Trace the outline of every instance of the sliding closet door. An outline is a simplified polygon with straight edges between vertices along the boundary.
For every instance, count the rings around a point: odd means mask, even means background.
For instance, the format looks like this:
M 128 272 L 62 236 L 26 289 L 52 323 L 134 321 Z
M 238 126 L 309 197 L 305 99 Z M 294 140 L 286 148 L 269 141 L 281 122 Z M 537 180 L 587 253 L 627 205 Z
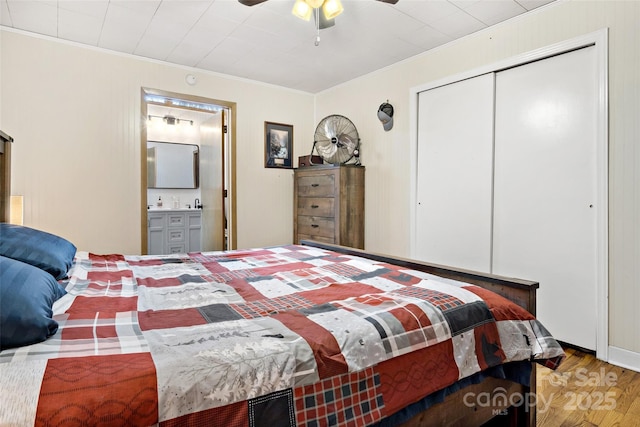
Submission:
M 500 72 L 496 76 L 494 231 L 493 273 L 540 281 L 537 306 L 538 317 L 557 339 L 589 349 L 596 349 L 596 122 L 597 91 L 595 48 L 589 47 Z
M 491 248 L 491 205 L 492 167 L 494 75 L 488 74 L 419 93 L 418 103 L 418 124 L 416 206 L 416 226 L 415 257 L 426 261 L 487 272 L 490 268 Z

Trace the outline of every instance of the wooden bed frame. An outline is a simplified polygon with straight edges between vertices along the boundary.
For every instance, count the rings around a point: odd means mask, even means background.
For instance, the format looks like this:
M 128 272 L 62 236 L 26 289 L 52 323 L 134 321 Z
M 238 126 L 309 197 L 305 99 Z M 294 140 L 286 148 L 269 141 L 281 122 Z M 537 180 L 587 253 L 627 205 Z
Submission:
M 488 378 L 481 383 L 469 386 L 448 396 L 441 402 L 420 413 L 403 425 L 403 427 L 434 426 L 480 426 L 484 424 L 492 426 L 517 426 L 534 427 L 536 423 L 536 408 L 519 403 L 510 408 L 507 403 L 503 407 L 489 406 L 475 406 L 462 404 L 465 393 L 488 393 L 491 397 L 497 391 L 508 396 L 507 402 L 521 402 L 521 398 L 536 393 L 536 367 L 532 365 L 530 387 L 502 379 Z M 520 279 L 509 278 L 407 259 L 378 254 L 343 246 L 304 240 L 300 244 L 388 263 L 480 286 L 496 293 L 514 302 L 534 315 L 536 314 L 536 293 L 539 283 Z
M 11 157 L 11 143 L 13 142 L 13 138 L 0 130 L 0 222 L 5 222 L 9 221 L 10 215 L 9 209 L 10 205 L 10 201 L 11 187 L 10 183 L 11 171 L 10 163 Z

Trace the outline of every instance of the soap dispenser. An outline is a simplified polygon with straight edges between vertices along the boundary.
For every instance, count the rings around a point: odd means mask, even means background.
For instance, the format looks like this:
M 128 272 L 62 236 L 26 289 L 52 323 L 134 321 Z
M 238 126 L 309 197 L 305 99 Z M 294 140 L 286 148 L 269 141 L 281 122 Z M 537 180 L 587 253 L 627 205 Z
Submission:
M 161 196 L 158 197 L 157 206 L 159 208 L 161 208 L 163 204 Z

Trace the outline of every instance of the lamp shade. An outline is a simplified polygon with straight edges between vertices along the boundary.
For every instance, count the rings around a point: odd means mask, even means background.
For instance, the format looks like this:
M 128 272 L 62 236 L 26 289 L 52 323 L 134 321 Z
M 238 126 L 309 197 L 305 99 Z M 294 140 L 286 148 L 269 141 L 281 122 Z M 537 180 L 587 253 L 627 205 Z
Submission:
M 293 7 L 292 12 L 293 15 L 298 17 L 306 21 L 309 21 L 311 17 L 313 9 L 303 0 L 296 0 Z
M 339 15 L 343 12 L 343 8 L 342 4 L 340 0 L 326 0 L 322 6 L 324 15 L 325 15 L 326 19 L 333 19 Z
M 305 0 L 306 3 L 311 7 L 315 9 L 321 7 L 324 1 L 325 0 Z

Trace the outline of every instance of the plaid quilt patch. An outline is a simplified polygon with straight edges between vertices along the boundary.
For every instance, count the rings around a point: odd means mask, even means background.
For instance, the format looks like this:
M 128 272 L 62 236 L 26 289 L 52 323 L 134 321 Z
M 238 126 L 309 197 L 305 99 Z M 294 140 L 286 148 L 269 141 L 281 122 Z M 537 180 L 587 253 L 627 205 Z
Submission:
M 358 277 L 364 274 L 364 271 L 347 263 L 331 263 L 333 264 L 328 264 L 322 267 L 325 270 L 336 274 L 343 277 L 349 278 L 353 278 Z
M 313 385 L 295 388 L 295 397 L 296 419 L 297 424 L 311 427 L 330 426 L 363 426 L 372 424 L 379 421 L 382 417 L 384 406 L 382 395 L 380 391 L 380 377 L 370 368 L 359 372 L 329 378 Z
M 227 270 L 228 271 L 222 271 L 214 272 L 206 277 L 212 282 L 225 283 L 237 279 L 245 279 L 258 277 L 262 276 L 251 270 L 235 270 L 231 271 Z M 209 268 L 211 266 L 206 266 Z
M 411 286 L 402 288 L 398 289 L 395 293 L 420 299 L 429 302 L 441 310 L 444 311 L 464 305 L 464 302 L 451 295 L 438 291 Z
M 238 314 L 244 318 L 253 318 L 269 316 L 285 310 L 308 308 L 314 304 L 303 297 L 299 295 L 289 295 L 270 299 L 266 299 L 240 304 L 231 304 L 231 306 Z
M 237 251 L 148 256 L 101 255 L 79 252 L 64 286 L 68 293 L 54 304 L 54 319 L 60 324 L 57 333 L 45 342 L 0 352 L 1 398 L 0 425 L 23 425 L 34 419 L 51 426 L 70 416 L 80 424 L 94 424 L 106 418 L 119 425 L 200 425 L 261 426 L 287 425 L 326 426 L 361 426 L 375 423 L 416 399 L 473 373 L 502 362 L 534 359 L 554 369 L 563 357 L 562 348 L 541 324 L 509 301 L 474 286 L 375 261 L 302 246 L 290 245 Z

